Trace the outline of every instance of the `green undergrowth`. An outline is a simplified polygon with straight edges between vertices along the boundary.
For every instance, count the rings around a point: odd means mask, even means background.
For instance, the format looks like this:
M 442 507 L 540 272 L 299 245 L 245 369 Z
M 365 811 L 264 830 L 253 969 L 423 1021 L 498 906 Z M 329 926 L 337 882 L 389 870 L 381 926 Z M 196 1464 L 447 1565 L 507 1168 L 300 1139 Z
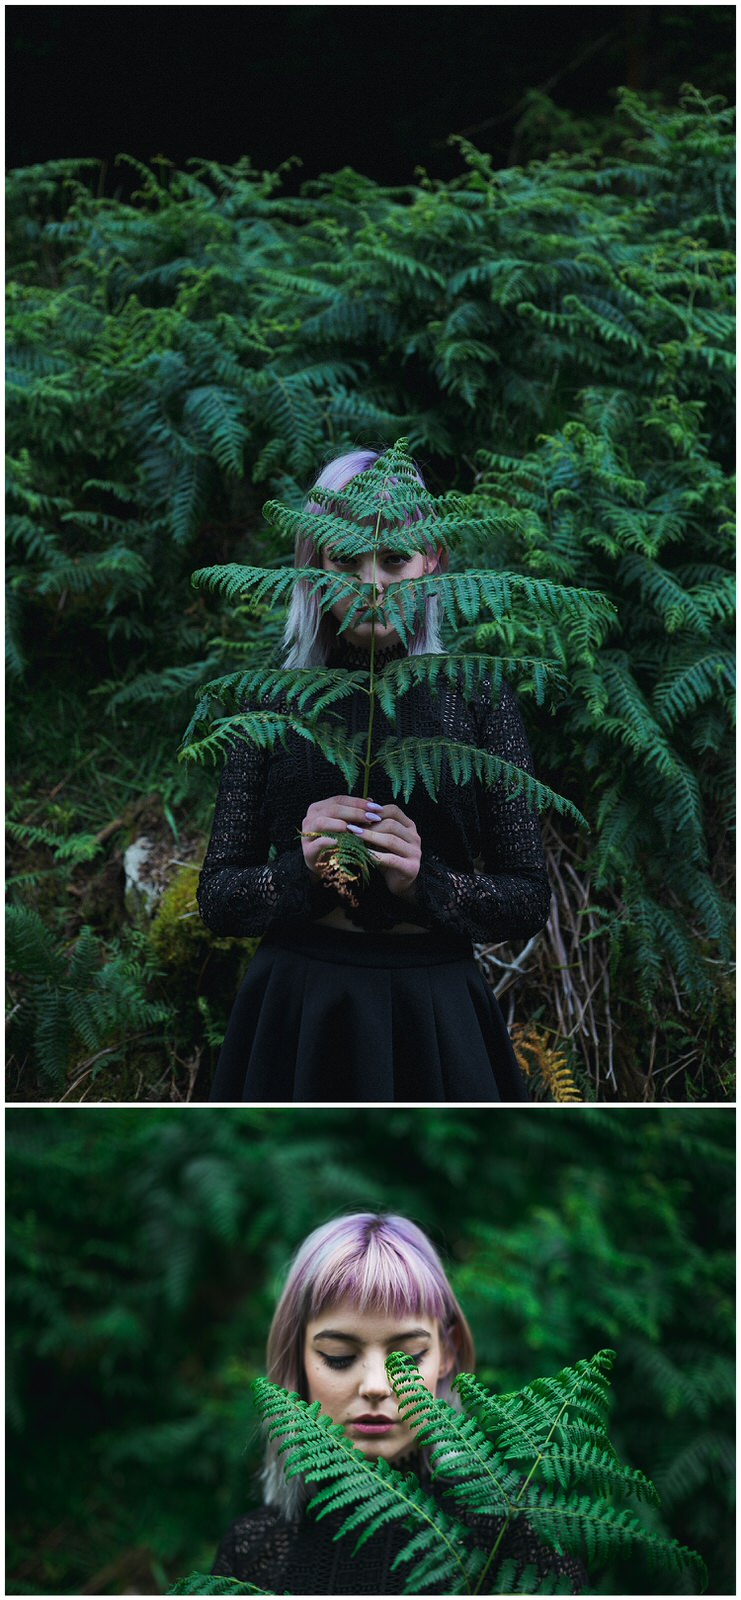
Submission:
M 207 837 L 216 773 L 191 774 L 176 754 L 203 687 L 234 671 L 273 663 L 283 617 L 191 587 L 192 571 L 268 568 L 275 593 L 285 584 L 291 541 L 261 520 L 260 506 L 279 500 L 290 522 L 322 463 L 350 446 L 406 440 L 430 487 L 468 529 L 449 588 L 463 596 L 471 567 L 515 574 L 515 601 L 486 621 L 474 615 L 455 648 L 535 663 L 519 690 L 540 781 L 571 800 L 590 827 L 585 851 L 568 829 L 552 846 L 552 868 L 565 852 L 578 881 L 563 872 L 564 912 L 580 930 L 577 951 L 544 941 L 513 996 L 519 1021 L 543 1009 L 543 1035 L 602 1098 L 729 1098 L 733 1083 L 733 563 L 734 165 L 732 109 L 687 85 L 674 106 L 621 89 L 608 127 L 581 127 L 542 97 L 531 112 L 554 139 L 549 155 L 501 170 L 465 140 L 457 140 L 458 176 L 388 189 L 345 167 L 286 194 L 281 173 L 258 173 L 250 162 L 128 165 L 140 186 L 127 200 L 106 193 L 95 163 L 65 160 L 8 175 L 8 621 L 11 904 L 38 912 L 59 949 L 84 925 L 76 892 L 114 865 L 119 837 L 93 843 L 104 827 L 154 797 L 171 839 Z M 572 620 L 529 604 L 539 582 L 605 596 L 614 620 L 591 661 L 570 631 Z M 22 977 L 11 992 L 10 1044 L 15 1088 L 42 1080 L 43 1069 L 16 1037 L 28 992 Z M 154 1044 L 175 1062 L 202 1050 L 206 1022 L 191 1010 Z M 105 953 L 129 934 L 106 895 L 87 918 Z M 178 1010 L 177 980 L 166 967 L 153 979 L 141 969 L 146 998 Z M 233 976 L 225 967 L 207 999 L 214 1038 Z M 121 1015 L 119 1045 L 134 1063 L 142 1045 Z

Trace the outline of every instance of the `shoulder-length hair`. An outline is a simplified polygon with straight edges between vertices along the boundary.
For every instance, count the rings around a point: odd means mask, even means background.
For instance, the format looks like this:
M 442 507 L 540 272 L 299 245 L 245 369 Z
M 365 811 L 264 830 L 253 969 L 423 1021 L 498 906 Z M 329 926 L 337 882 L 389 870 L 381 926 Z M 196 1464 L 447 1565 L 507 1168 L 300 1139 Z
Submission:
M 337 622 L 331 614 L 322 614 L 317 595 L 300 579 L 294 587 L 284 632 L 285 666 L 300 668 L 324 664 L 337 637 Z M 358 448 L 332 460 L 324 467 L 313 487 L 328 490 L 341 490 L 354 478 L 377 462 L 382 454 L 369 448 Z M 409 654 L 440 653 L 442 649 L 439 621 L 439 607 L 436 595 L 428 595 L 409 644 Z M 297 539 L 294 560 L 295 567 L 322 566 L 322 558 L 313 539 Z M 319 516 L 327 509 L 311 498 L 311 493 L 306 503 L 306 510 Z M 439 560 L 441 571 L 447 566 L 446 554 L 442 553 Z M 425 487 L 419 468 L 415 471 L 421 487 Z
M 442 1342 L 455 1355 L 450 1373 L 438 1384 L 438 1395 L 451 1400 L 451 1383 L 458 1372 L 475 1370 L 475 1352 L 470 1328 L 450 1285 L 438 1253 L 425 1233 L 411 1220 L 394 1214 L 356 1213 L 327 1222 L 309 1235 L 294 1257 L 274 1315 L 267 1346 L 267 1373 L 271 1381 L 307 1400 L 308 1394 L 304 1363 L 304 1343 L 307 1324 L 339 1300 L 347 1301 L 357 1311 L 399 1316 L 430 1316 L 438 1320 Z M 299 1514 L 308 1497 L 302 1478 L 285 1479 L 276 1440 L 268 1441 L 263 1472 L 264 1499 L 290 1517 Z

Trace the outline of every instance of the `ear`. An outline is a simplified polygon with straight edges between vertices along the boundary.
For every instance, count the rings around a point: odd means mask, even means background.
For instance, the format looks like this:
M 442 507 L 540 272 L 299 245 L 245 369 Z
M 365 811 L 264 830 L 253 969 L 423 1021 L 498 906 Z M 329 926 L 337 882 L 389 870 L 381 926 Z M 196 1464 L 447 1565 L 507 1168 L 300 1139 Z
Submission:
M 448 1331 L 441 1330 L 440 1338 L 441 1342 L 441 1361 L 439 1377 L 446 1377 L 450 1373 L 454 1366 L 461 1342 L 461 1330 L 456 1322 Z
M 435 551 L 427 551 L 425 554 L 425 565 L 424 570 L 426 575 L 439 570 L 442 553 L 442 548 Z

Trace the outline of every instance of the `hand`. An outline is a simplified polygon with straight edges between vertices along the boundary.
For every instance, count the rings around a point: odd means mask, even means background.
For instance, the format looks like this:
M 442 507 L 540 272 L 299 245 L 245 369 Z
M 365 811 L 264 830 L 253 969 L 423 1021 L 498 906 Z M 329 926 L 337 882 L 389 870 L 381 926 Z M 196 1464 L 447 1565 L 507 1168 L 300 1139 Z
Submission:
M 363 827 L 360 833 L 368 845 L 371 857 L 375 864 L 383 873 L 390 892 L 399 897 L 414 899 L 413 886 L 419 874 L 421 863 L 421 840 L 414 823 L 394 803 L 376 809 L 378 813 L 378 820 Z
M 313 838 L 302 838 L 302 850 L 307 867 L 313 879 L 320 880 L 321 874 L 316 865 L 318 859 L 326 849 L 337 842 L 332 835 L 349 830 L 357 833 L 365 828 L 368 818 L 377 812 L 379 808 L 369 808 L 369 803 L 360 797 L 340 795 L 318 801 L 311 804 L 302 823 L 302 834 L 314 833 L 320 836 Z

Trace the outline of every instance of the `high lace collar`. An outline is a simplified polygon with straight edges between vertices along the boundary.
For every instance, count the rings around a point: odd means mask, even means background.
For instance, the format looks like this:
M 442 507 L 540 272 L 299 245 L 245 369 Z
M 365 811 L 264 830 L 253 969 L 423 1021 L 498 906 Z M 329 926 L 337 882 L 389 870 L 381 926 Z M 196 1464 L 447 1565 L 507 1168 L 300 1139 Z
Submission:
M 363 647 L 350 644 L 342 637 L 338 637 L 333 644 L 328 657 L 328 665 L 343 667 L 354 670 L 362 669 L 370 671 L 370 650 Z M 405 656 L 407 652 L 403 644 L 399 642 L 384 648 L 376 648 L 374 656 L 374 665 L 376 670 L 380 670 L 389 663 Z

